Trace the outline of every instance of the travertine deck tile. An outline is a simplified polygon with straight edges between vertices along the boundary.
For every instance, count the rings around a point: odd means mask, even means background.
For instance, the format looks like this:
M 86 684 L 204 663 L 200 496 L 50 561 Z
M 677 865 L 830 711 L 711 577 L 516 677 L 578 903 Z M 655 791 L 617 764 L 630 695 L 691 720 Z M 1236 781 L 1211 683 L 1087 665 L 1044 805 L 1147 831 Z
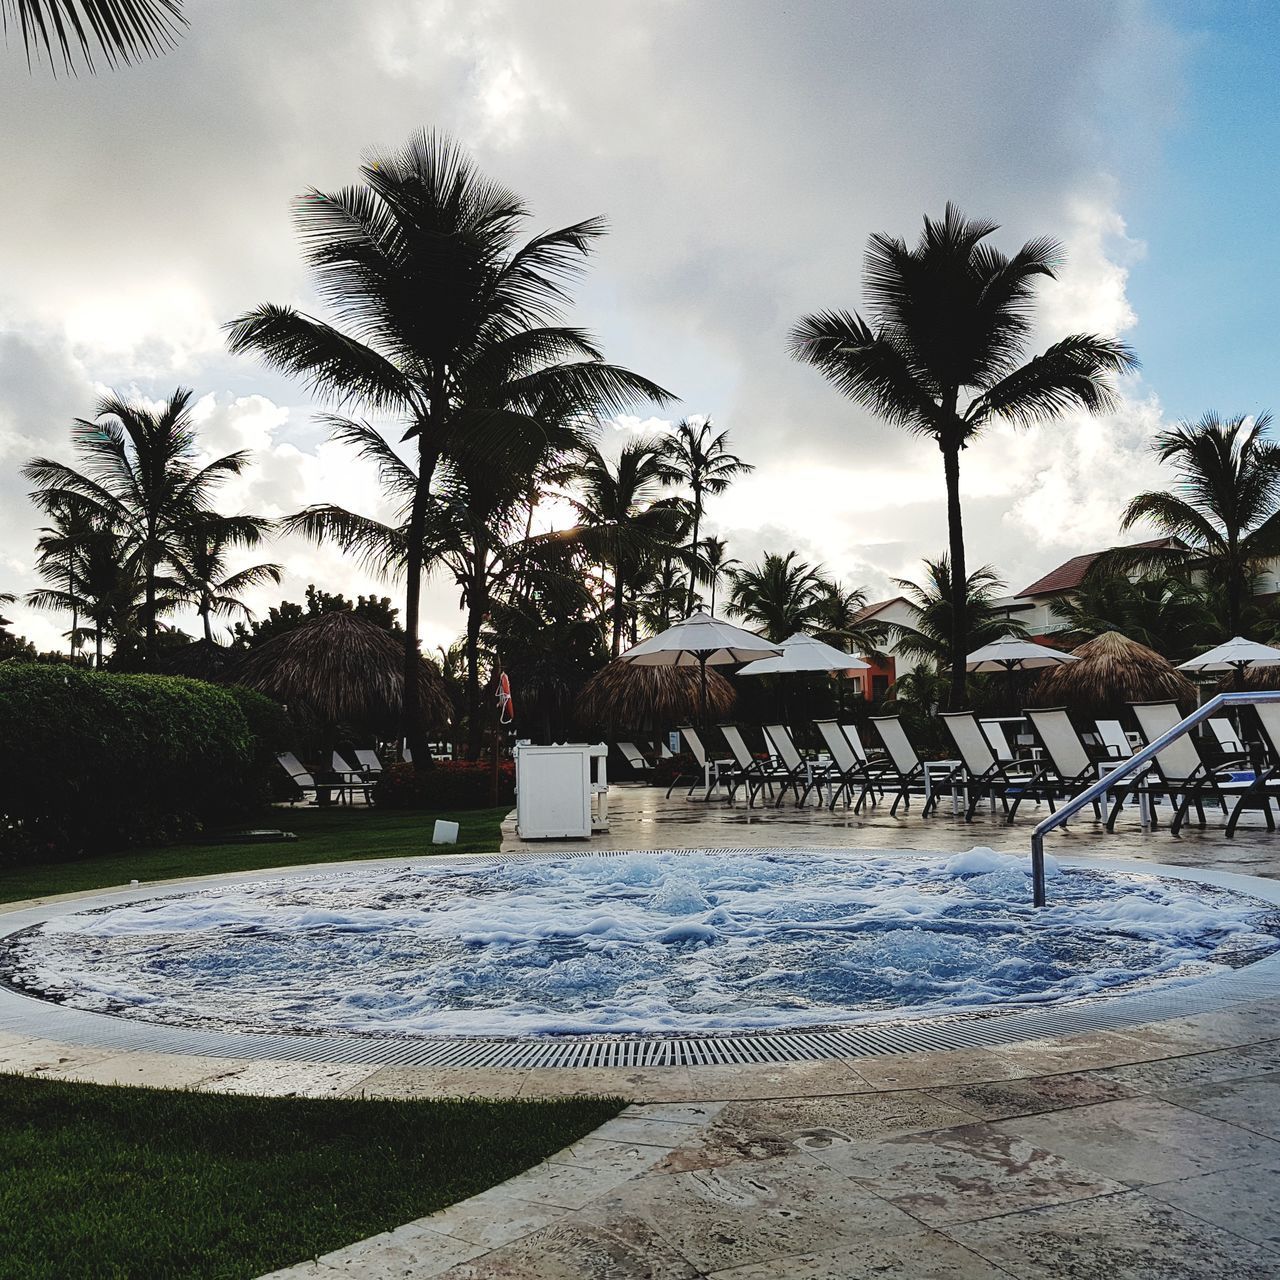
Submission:
M 458 1097 L 510 1098 L 518 1095 L 528 1071 L 490 1068 L 429 1068 L 388 1066 L 372 1070 L 346 1091 L 348 1095 L 395 1099 Z
M 906 1280 L 1009 1280 L 1010 1273 L 994 1265 L 937 1231 L 922 1231 L 881 1240 L 861 1241 L 856 1245 L 825 1252 L 796 1255 L 711 1273 L 709 1280 L 885 1280 L 894 1276 Z
M 1023 1280 L 1276 1280 L 1280 1256 L 1208 1223 L 1133 1192 L 960 1225 L 946 1230 L 953 1238 Z
M 1256 1165 L 1236 1166 L 1229 1170 L 1143 1187 L 1143 1194 L 1256 1243 L 1280 1252 L 1280 1160 Z M 1276 1274 L 1280 1276 L 1280 1264 L 1278 1260 Z
M 262 1060 L 247 1063 L 201 1081 L 200 1088 L 209 1092 L 278 1096 L 336 1097 L 350 1091 L 377 1070 L 371 1065 L 331 1063 L 299 1063 Z
M 1236 1125 L 1253 1133 L 1280 1141 L 1280 1071 L 1265 1076 L 1231 1080 L 1216 1084 L 1202 1085 L 1175 1090 L 1161 1095 L 1162 1100 L 1195 1112 Z
M 981 1123 L 967 1126 L 873 1141 L 837 1144 L 812 1155 L 923 1222 L 933 1225 L 983 1218 L 1053 1203 L 1084 1199 L 1125 1189 L 1121 1184 L 1059 1156 L 1028 1140 Z
M 992 1127 L 1057 1154 L 1079 1166 L 1135 1186 L 1180 1178 L 1245 1164 L 1280 1158 L 1280 1144 L 1237 1127 L 1152 1098 L 1135 1098 L 1063 1111 L 999 1121 Z
M 928 1091 L 930 1096 L 968 1112 L 981 1119 L 990 1120 L 1115 1100 L 1133 1095 L 1126 1087 L 1094 1071 L 1021 1078 L 947 1087 Z
M 680 1173 L 645 1175 L 591 1206 L 594 1216 L 607 1215 L 607 1220 L 638 1218 L 703 1271 L 712 1271 L 798 1252 L 828 1249 L 864 1237 L 897 1234 L 918 1229 L 918 1223 L 888 1203 L 799 1152 L 785 1157 Z

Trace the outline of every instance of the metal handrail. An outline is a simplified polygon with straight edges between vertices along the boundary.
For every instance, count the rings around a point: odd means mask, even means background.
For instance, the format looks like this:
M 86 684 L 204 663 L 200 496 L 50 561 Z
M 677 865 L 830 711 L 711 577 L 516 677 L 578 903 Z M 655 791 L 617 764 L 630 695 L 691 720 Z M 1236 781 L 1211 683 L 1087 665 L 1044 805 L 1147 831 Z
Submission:
M 1120 764 L 1037 825 L 1031 836 L 1031 851 L 1034 906 L 1043 908 L 1046 900 L 1045 883 L 1044 838 L 1047 833 L 1062 825 L 1082 809 L 1113 789 L 1118 781 L 1143 768 L 1170 744 L 1222 708 L 1280 701 L 1280 691 L 1268 692 L 1232 692 L 1218 694 L 1175 726 Z

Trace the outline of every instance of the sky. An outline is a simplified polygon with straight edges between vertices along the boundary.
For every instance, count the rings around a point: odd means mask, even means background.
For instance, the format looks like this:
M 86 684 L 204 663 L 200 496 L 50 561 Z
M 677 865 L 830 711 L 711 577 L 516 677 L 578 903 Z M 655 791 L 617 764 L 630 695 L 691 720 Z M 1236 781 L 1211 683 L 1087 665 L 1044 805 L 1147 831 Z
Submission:
M 29 69 L 20 47 L 0 48 L 0 159 L 8 198 L 0 203 L 0 592 L 32 590 L 36 517 L 18 468 L 36 453 L 72 461 L 68 428 L 108 389 L 151 400 L 193 386 L 208 455 L 249 447 L 256 464 L 223 493 L 221 508 L 278 516 L 321 501 L 386 515 L 372 471 L 326 437 L 318 405 L 298 386 L 225 349 L 223 323 L 268 300 L 317 311 L 291 223 L 291 201 L 307 189 L 348 185 L 370 148 L 393 149 L 422 127 L 452 133 L 487 174 L 522 193 L 533 211 L 529 233 L 603 213 L 611 223 L 571 312 L 616 360 L 673 390 L 680 404 L 604 425 L 610 443 L 693 414 L 709 414 L 756 471 L 709 507 L 709 523 L 741 561 L 793 549 L 878 599 L 945 547 L 941 457 L 934 446 L 876 421 L 787 355 L 787 330 L 806 312 L 860 306 L 863 248 L 876 230 L 912 239 L 947 200 L 1002 225 L 993 240 L 1007 252 L 1039 234 L 1062 241 L 1066 265 L 1041 291 L 1033 350 L 1074 331 L 1120 334 L 1135 347 L 1143 368 L 1122 383 L 1118 408 L 1100 419 L 1077 414 L 1027 431 L 993 427 L 961 459 L 969 563 L 995 565 L 1013 592 L 1071 555 L 1112 544 L 1128 497 L 1166 482 L 1149 451 L 1152 434 L 1180 418 L 1280 409 L 1273 387 L 1280 257 L 1275 224 L 1280 109 L 1270 88 L 1280 50 L 1280 11 L 1266 2 L 975 0 L 952 6 L 929 0 L 341 0 L 188 0 L 189 31 L 170 55 L 119 72 L 69 78 Z M 399 595 L 336 551 L 289 538 L 268 549 L 287 577 L 249 597 L 257 611 L 314 583 L 332 591 Z M 455 588 L 437 578 L 426 592 L 421 623 L 427 645 L 449 643 L 460 627 Z M 40 647 L 55 647 L 67 621 L 17 605 L 4 611 Z

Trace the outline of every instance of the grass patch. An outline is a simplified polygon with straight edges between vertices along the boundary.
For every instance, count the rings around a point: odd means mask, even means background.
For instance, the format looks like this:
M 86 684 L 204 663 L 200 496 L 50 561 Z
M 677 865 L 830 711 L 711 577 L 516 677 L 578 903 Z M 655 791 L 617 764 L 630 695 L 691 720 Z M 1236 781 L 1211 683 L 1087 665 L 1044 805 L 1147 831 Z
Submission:
M 504 1180 L 578 1139 L 621 1109 L 620 1100 L 579 1098 L 549 1101 L 412 1101 L 235 1097 L 128 1087 L 109 1087 L 0 1075 L 0 1275 L 28 1280 L 131 1277 L 242 1280 L 307 1259 L 424 1215 Z
M 500 825 L 510 806 L 453 813 L 428 813 L 353 807 L 274 809 L 242 827 L 272 827 L 298 833 L 297 841 L 285 843 L 212 844 L 194 843 L 142 848 L 75 861 L 0 869 L 0 902 L 124 885 L 133 879 L 148 881 L 332 861 L 452 853 L 496 852 L 500 845 Z M 450 818 L 460 823 L 458 844 L 451 846 L 432 846 L 431 833 L 436 817 Z

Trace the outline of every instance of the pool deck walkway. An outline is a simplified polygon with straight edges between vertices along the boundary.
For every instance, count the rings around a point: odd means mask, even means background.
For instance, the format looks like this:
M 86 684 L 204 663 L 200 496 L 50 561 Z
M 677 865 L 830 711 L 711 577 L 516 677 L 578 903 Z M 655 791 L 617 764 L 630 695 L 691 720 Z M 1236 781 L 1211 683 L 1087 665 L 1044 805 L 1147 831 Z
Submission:
M 280 1280 L 441 1276 L 453 1280 L 862 1280 L 877 1276 L 917 1280 L 1271 1280 L 1280 1275 L 1280 1006 L 1251 1003 L 1122 1028 L 979 1049 L 778 1064 L 592 1070 L 380 1067 L 368 1064 L 216 1060 L 68 1046 L 0 1033 L 0 1068 L 62 1079 L 330 1097 L 551 1096 L 569 1093 L 621 1094 L 635 1101 L 615 1119 L 532 1170 L 439 1213 L 274 1274 Z M 931 820 L 734 809 L 690 803 L 647 788 L 614 791 L 609 837 L 564 848 L 840 847 L 950 851 L 981 845 L 1026 851 L 1033 815 L 1008 828 L 985 817 L 969 826 L 944 813 Z M 1129 824 L 1112 838 L 1082 820 L 1051 840 L 1050 852 L 1133 859 L 1275 877 L 1280 841 L 1255 828 L 1226 843 L 1219 827 L 1175 838 Z M 556 842 L 522 843 L 508 830 L 502 850 L 551 851 Z

